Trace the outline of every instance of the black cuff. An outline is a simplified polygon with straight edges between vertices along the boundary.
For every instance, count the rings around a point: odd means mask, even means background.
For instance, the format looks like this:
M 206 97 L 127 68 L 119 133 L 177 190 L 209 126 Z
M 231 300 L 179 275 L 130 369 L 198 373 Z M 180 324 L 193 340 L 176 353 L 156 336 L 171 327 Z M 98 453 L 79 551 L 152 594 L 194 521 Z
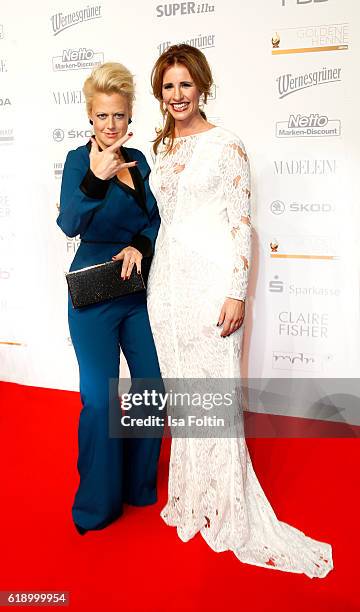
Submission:
M 108 189 L 110 181 L 101 179 L 95 176 L 91 169 L 89 168 L 80 186 L 81 191 L 88 197 L 95 199 L 104 199 Z
M 152 243 L 150 239 L 143 235 L 139 234 L 135 236 L 134 237 L 129 245 L 132 246 L 138 250 L 143 256 L 144 257 L 150 257 L 152 254 Z

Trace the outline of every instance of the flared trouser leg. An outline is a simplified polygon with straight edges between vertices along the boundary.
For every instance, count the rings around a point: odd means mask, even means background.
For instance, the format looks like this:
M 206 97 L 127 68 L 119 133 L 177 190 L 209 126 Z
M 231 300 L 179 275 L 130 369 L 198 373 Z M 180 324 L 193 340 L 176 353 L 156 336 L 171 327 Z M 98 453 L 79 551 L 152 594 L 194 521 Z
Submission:
M 69 304 L 69 327 L 80 369 L 80 390 L 83 407 L 79 418 L 78 445 L 79 449 L 78 466 L 80 481 L 75 497 L 72 512 L 74 522 L 86 529 L 101 529 L 120 516 L 123 510 L 124 492 L 129 500 L 139 505 L 156 502 L 156 480 L 157 464 L 161 439 L 125 440 L 120 437 L 109 437 L 109 402 L 118 402 L 116 382 L 119 376 L 120 344 L 131 361 L 129 365 L 132 375 L 155 377 L 160 377 L 159 365 L 148 319 L 145 294 L 137 294 L 75 311 Z M 138 361 L 144 365 L 137 366 Z

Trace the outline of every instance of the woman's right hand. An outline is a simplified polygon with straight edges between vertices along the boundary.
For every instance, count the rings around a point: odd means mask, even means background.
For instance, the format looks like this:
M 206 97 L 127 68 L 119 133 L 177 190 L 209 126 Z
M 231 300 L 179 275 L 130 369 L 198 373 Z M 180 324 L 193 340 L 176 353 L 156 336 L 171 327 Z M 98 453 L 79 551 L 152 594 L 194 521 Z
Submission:
M 108 180 L 114 177 L 122 169 L 136 166 L 137 161 L 133 161 L 125 164 L 120 158 L 119 149 L 132 136 L 132 132 L 122 137 L 113 144 L 103 150 L 100 150 L 94 136 L 91 139 L 90 164 L 90 168 L 95 176 L 103 180 Z

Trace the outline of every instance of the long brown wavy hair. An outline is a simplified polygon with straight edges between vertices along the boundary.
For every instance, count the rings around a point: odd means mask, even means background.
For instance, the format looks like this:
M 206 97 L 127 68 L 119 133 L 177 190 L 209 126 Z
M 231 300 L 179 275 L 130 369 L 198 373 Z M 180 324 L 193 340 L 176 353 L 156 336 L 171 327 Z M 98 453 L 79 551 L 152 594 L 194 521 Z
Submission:
M 162 102 L 163 98 L 162 90 L 163 76 L 167 68 L 176 64 L 181 64 L 187 68 L 196 86 L 203 97 L 205 105 L 213 82 L 211 70 L 205 55 L 197 48 L 187 44 L 173 45 L 163 52 L 156 62 L 152 70 L 151 77 L 151 83 L 154 96 L 160 103 L 160 109 L 165 121 L 162 129 L 154 140 L 153 149 L 156 155 L 159 144 L 168 138 L 168 151 L 170 151 L 173 145 L 175 134 L 175 120 L 169 112 L 164 111 Z M 206 119 L 205 113 L 200 109 L 201 116 Z

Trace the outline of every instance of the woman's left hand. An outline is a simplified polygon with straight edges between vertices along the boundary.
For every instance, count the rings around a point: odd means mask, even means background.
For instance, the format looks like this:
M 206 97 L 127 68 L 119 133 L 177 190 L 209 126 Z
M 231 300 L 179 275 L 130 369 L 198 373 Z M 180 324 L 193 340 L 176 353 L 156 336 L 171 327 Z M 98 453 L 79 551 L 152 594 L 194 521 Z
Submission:
M 142 255 L 135 247 L 129 246 L 120 251 L 118 254 L 112 257 L 112 260 L 123 260 L 122 270 L 121 271 L 121 278 L 124 280 L 129 278 L 131 274 L 134 265 L 136 264 L 138 274 L 141 273 L 141 265 Z
M 245 313 L 245 303 L 244 301 L 231 298 L 227 298 L 225 301 L 221 311 L 217 325 L 219 326 L 224 325 L 221 333 L 221 337 L 225 337 L 230 335 L 234 332 L 240 328 L 243 322 Z

